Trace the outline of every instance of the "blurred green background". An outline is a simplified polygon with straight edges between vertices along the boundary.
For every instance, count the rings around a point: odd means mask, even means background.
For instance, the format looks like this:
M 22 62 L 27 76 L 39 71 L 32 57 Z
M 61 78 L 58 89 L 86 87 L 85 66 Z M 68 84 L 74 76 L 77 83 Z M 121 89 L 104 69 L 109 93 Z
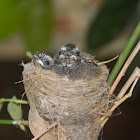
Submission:
M 67 43 L 71 43 L 78 44 L 80 49 L 84 50 L 92 54 L 96 55 L 97 59 L 101 60 L 107 60 L 121 53 L 134 29 L 140 20 L 140 1 L 136 0 L 87 0 L 73 1 L 41 0 L 0 0 L 0 78 L 0 98 L 11 98 L 14 94 L 20 99 L 24 89 L 22 84 L 16 85 L 14 83 L 22 79 L 22 67 L 18 66 L 23 59 L 25 63 L 31 61 L 25 56 L 26 51 L 30 51 L 32 53 L 36 53 L 36 51 L 45 51 L 53 54 L 56 53 L 59 48 Z M 102 140 L 125 140 L 140 139 L 139 133 L 140 117 L 140 98 L 139 94 L 140 90 L 140 84 L 137 85 L 134 91 L 134 96 L 123 104 L 120 108 L 122 115 L 112 117 L 103 130 Z M 3 125 L 0 124 L 0 139 L 5 140 L 14 139 L 16 140 L 21 139 L 31 139 L 31 134 L 26 134 L 15 126 Z M 140 52 L 134 60 L 120 84 L 115 92 L 117 94 L 136 66 L 140 66 L 139 60 L 140 58 Z M 5 103 L 0 114 L 0 119 L 11 119 L 7 112 L 6 104 Z M 27 119 L 28 109 L 29 109 L 28 105 L 23 105 L 24 114 L 24 118 Z M 116 61 L 115 61 L 107 65 L 110 70 L 112 69 Z

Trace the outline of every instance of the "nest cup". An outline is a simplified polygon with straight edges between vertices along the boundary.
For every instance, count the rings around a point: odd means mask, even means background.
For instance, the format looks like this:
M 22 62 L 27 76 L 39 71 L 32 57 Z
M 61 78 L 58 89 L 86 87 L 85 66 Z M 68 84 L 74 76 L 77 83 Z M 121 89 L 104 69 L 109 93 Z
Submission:
M 27 90 L 26 94 L 29 101 L 30 106 L 29 121 L 29 126 L 34 136 L 43 130 L 43 125 L 48 126 L 54 122 L 59 122 L 62 130 L 63 135 L 63 139 L 80 140 L 92 139 L 96 140 L 98 137 L 102 128 L 99 120 L 98 119 L 102 114 L 107 112 L 110 107 L 110 105 L 113 101 L 112 97 L 108 94 L 109 88 L 106 82 L 108 75 L 108 68 L 104 65 L 98 66 L 100 73 L 90 79 L 69 80 L 67 76 L 61 76 L 57 74 L 52 70 L 45 70 L 35 66 L 31 63 L 26 63 L 28 64 L 23 64 L 24 69 L 23 73 L 23 77 L 25 90 Z M 51 138 L 47 135 L 42 137 L 41 140 L 58 139 L 57 128 L 48 135 L 52 136 Z M 41 121 L 40 125 L 35 125 L 40 119 Z M 53 135 L 55 130 L 55 136 Z

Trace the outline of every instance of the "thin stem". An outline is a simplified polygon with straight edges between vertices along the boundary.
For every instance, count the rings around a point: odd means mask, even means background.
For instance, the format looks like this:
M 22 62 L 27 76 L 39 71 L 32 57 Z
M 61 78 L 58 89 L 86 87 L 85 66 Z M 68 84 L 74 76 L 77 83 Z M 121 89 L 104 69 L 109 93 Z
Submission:
M 115 102 L 112 108 L 108 110 L 107 114 L 112 114 L 113 111 L 122 103 L 127 99 L 131 97 L 132 95 L 132 91 L 133 93 L 134 88 L 140 77 L 140 70 L 137 66 L 134 71 L 131 75 L 129 79 L 127 80 L 126 84 L 125 84 L 120 92 L 117 97 L 118 101 Z M 105 122 L 106 123 L 108 119 L 108 117 L 104 116 L 99 119 L 103 122 L 101 126 L 104 126 Z M 131 86 L 131 89 L 130 89 L 128 94 L 125 95 L 125 94 L 130 86 Z M 131 85 L 132 83 L 132 87 Z
M 98 65 L 102 65 L 107 63 L 111 63 L 109 62 L 113 61 L 119 57 L 119 55 L 117 55 L 117 56 L 109 60 L 101 62 L 97 62 Z
M 118 95 L 117 98 L 120 99 L 123 97 L 130 86 L 134 81 L 136 78 L 140 76 L 140 70 L 137 66 L 134 71 L 131 75 L 130 77 L 121 90 Z
M 131 87 L 130 91 L 127 93 L 129 94 L 127 94 L 117 102 L 115 103 L 113 107 L 108 111 L 112 114 L 114 110 L 126 100 L 132 96 L 132 91 L 133 93 L 134 88 L 136 85 L 139 79 L 139 77 L 137 77 L 134 82 L 132 86 Z M 104 117 L 106 119 L 104 119 L 102 124 L 100 125 L 103 127 L 109 118 L 107 117 L 108 118 Z M 101 120 L 103 118 L 102 116 Z
M 127 60 L 124 65 L 120 72 L 115 80 L 115 81 L 112 86 L 110 90 L 110 94 L 112 94 L 120 81 L 123 76 L 124 76 L 127 69 L 133 60 L 135 56 L 136 56 L 140 49 L 140 40 L 137 45 Z
M 4 124 L 15 125 L 29 125 L 28 122 L 29 121 L 23 121 L 9 120 L 0 120 L 0 124 Z
M 23 104 L 28 104 L 28 101 L 24 100 L 14 99 L 9 99 L 2 98 L 0 99 L 0 103 L 3 102 L 11 102 Z
M 139 22 L 136 28 L 130 38 L 124 50 L 118 60 L 109 77 L 107 82 L 110 87 L 114 81 L 114 79 L 115 79 L 123 64 L 132 48 L 135 42 L 140 34 L 140 22 Z

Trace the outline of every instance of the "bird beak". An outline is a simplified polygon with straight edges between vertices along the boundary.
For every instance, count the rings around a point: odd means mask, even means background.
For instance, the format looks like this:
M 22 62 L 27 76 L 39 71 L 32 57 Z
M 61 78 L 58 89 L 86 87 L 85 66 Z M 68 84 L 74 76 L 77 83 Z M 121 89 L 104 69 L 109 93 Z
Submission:
M 40 60 L 36 54 L 32 54 L 32 59 L 35 66 L 37 66 L 39 63 L 42 67 L 43 66 L 43 62 Z

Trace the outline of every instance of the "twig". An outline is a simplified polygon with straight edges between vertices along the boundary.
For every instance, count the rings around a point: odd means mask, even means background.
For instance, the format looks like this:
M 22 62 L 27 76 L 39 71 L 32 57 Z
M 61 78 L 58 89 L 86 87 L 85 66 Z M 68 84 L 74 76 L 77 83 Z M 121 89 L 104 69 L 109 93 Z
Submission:
M 139 51 L 140 49 L 140 40 L 137 45 L 127 60 L 124 65 L 119 74 L 115 80 L 115 81 L 112 86 L 110 90 L 110 93 L 108 94 L 112 94 L 114 91 L 119 82 L 123 76 L 124 76 L 127 69 L 136 55 Z
M 121 104 L 127 99 L 131 97 L 132 95 L 132 93 L 136 84 L 139 79 L 139 77 L 137 77 L 134 82 L 129 92 L 128 91 L 128 95 L 127 93 L 123 98 L 116 102 L 116 104 L 109 110 L 112 115 L 112 113 L 120 104 Z M 102 124 L 100 125 L 103 127 L 109 118 L 108 117 L 104 119 Z
M 131 97 L 132 96 L 132 92 L 140 76 L 140 70 L 137 66 L 134 71 L 124 86 L 118 95 L 118 101 L 116 101 L 114 105 L 107 113 L 108 114 L 112 114 L 113 111 L 122 103 L 127 99 Z M 107 121 L 109 118 L 105 116 L 104 116 L 99 119 L 103 122 L 101 126 L 105 126 L 104 125 Z M 132 85 L 130 90 L 129 93 L 124 96 L 124 95 L 132 83 L 134 84 Z
M 10 102 L 23 104 L 28 104 L 28 101 L 24 100 L 20 101 L 22 100 L 16 99 L 9 99 L 2 98 L 0 99 L 0 103 L 3 102 Z
M 134 71 L 126 83 L 121 90 L 117 97 L 119 99 L 121 99 L 124 95 L 130 86 L 137 77 L 140 76 L 140 70 L 137 66 Z
M 17 84 L 22 83 L 22 82 L 30 80 L 37 77 L 41 76 L 43 74 L 39 74 L 39 75 L 33 77 L 23 80 L 16 82 L 14 83 Z
M 21 101 L 23 100 L 24 96 L 30 87 L 35 81 L 35 80 L 31 82 L 24 92 L 21 96 L 22 96 Z M 20 105 L 20 112 L 21 110 L 21 103 Z M 22 111 L 21 113 L 21 119 L 22 117 Z
M 119 55 L 117 55 L 117 56 L 111 59 L 106 61 L 96 63 L 99 65 L 102 65 L 113 61 L 119 57 Z
M 128 55 L 137 39 L 140 34 L 140 22 L 139 22 L 136 28 L 130 38 L 124 50 L 118 60 L 109 77 L 107 83 L 108 81 L 108 85 L 111 86 L 113 82 L 121 68 Z
M 32 140 L 36 140 L 42 136 L 50 130 L 55 127 L 58 123 L 56 122 L 54 122 L 50 125 L 49 125 L 47 129 L 43 131 L 38 135 L 33 138 Z
M 18 120 L 20 121 L 12 120 L 0 120 L 0 124 L 4 124 L 15 125 L 28 125 L 28 121 L 24 121 Z

